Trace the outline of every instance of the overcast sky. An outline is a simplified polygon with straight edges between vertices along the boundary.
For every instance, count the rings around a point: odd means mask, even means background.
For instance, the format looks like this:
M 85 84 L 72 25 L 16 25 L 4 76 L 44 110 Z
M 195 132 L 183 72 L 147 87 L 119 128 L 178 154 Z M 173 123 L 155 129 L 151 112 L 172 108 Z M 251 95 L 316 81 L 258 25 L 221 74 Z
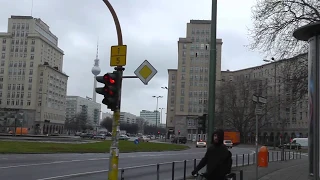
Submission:
M 168 68 L 177 68 L 177 41 L 179 37 L 186 37 L 186 24 L 190 19 L 211 20 L 211 0 L 110 0 L 119 18 L 122 28 L 124 43 L 128 46 L 127 63 L 124 75 L 133 75 L 134 70 L 146 59 L 159 71 L 146 87 L 139 79 L 124 79 L 123 84 L 122 103 L 121 111 L 130 112 L 139 116 L 140 110 L 155 110 L 156 100 L 153 95 L 165 97 L 159 100 L 159 107 L 166 108 L 167 94 L 166 90 L 160 88 L 167 85 Z M 96 54 L 96 44 L 99 36 L 99 49 L 100 66 L 102 70 L 101 74 L 114 70 L 109 66 L 110 46 L 117 45 L 116 31 L 112 17 L 102 0 L 33 0 L 32 16 L 41 19 L 49 25 L 51 30 L 59 39 L 59 47 L 65 51 L 63 71 L 69 75 L 67 95 L 87 96 L 92 97 L 93 85 L 93 76 L 91 72 Z M 255 52 L 252 52 L 245 47 L 249 42 L 247 28 L 251 26 L 251 8 L 256 0 L 218 0 L 218 14 L 217 37 L 223 39 L 222 56 L 222 69 L 234 70 L 262 64 L 263 56 Z M 7 32 L 7 19 L 12 15 L 31 15 L 32 0 L 0 0 L 1 4 L 0 19 L 0 32 Z M 103 96 L 97 95 L 97 102 L 101 102 Z M 104 104 L 102 111 L 108 111 Z M 165 119 L 165 110 L 163 116 L 163 123 Z

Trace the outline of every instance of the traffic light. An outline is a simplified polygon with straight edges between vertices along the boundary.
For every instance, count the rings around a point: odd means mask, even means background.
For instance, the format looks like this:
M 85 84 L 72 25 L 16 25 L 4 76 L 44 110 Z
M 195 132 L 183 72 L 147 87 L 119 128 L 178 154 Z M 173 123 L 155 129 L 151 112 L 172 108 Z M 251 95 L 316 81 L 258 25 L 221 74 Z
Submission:
M 180 135 L 180 130 L 178 130 L 178 135 Z
M 110 109 L 113 111 L 117 108 L 119 101 L 120 86 L 119 84 L 121 80 L 120 77 L 120 72 L 116 71 L 113 71 L 113 73 L 108 73 L 103 76 L 97 76 L 96 79 L 99 82 L 105 84 L 105 86 L 104 87 L 96 88 L 96 92 L 104 96 L 104 98 L 102 101 L 102 103 L 108 106 L 108 109 Z
M 206 124 L 207 126 L 206 122 L 207 124 L 207 114 L 203 114 L 203 115 L 198 117 L 198 126 L 201 132 L 202 130 L 202 133 L 206 133 L 206 128 L 207 130 Z
M 160 134 L 160 131 L 158 131 L 158 134 Z

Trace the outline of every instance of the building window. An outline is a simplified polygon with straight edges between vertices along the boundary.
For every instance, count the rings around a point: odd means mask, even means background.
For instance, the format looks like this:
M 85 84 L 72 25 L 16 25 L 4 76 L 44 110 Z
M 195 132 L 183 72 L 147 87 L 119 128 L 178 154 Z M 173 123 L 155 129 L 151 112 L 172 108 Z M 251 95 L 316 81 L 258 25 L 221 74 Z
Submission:
M 185 44 L 183 44 L 183 49 L 187 49 L 187 45 Z
M 184 111 L 184 105 L 180 105 L 180 111 Z

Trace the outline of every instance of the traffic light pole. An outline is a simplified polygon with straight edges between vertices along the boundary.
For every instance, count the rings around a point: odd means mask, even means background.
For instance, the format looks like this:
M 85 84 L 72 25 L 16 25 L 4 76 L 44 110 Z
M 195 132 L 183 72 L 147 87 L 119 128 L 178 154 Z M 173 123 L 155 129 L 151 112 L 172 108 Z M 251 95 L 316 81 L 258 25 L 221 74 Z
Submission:
M 118 66 L 114 69 L 119 72 L 119 77 L 118 82 L 119 80 L 118 87 L 119 94 L 117 106 L 113 114 L 112 137 L 112 144 L 110 148 L 110 156 L 109 165 L 108 180 L 118 180 L 118 173 L 119 153 L 119 133 L 120 129 L 119 125 L 120 115 L 121 95 L 122 78 L 124 69 L 122 66 Z M 123 42 L 121 28 L 118 17 L 117 16 L 115 11 L 112 6 L 108 0 L 103 0 L 103 1 L 106 5 L 111 13 L 115 23 L 117 34 L 118 42 L 118 46 L 123 45 Z

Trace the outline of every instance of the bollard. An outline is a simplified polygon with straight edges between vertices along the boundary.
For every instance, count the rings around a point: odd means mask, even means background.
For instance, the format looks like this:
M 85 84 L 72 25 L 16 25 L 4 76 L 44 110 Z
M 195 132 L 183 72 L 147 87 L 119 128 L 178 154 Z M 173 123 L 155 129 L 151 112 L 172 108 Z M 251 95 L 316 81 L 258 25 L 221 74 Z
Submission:
M 300 160 L 301 158 L 301 150 L 300 152 Z
M 121 169 L 120 179 L 123 180 L 124 180 L 124 169 Z
M 284 151 L 284 159 L 286 162 L 287 158 L 287 151 Z
M 250 164 L 250 154 L 248 154 L 248 159 L 247 160 L 249 166 Z
M 196 159 L 194 159 L 194 170 L 196 167 Z
M 259 151 L 258 158 L 258 167 L 268 167 L 268 150 L 266 146 L 262 146 Z
M 243 153 L 242 161 L 243 159 L 242 166 L 246 165 L 243 163 L 245 163 L 245 159 L 244 161 L 245 155 Z
M 157 180 L 160 180 L 159 176 L 160 172 L 160 166 L 161 165 L 157 164 Z
M 268 162 L 270 162 L 270 152 L 268 152 L 267 156 L 268 154 Z
M 278 155 L 279 153 L 279 151 L 277 151 L 277 161 L 279 161 Z
M 253 156 L 253 164 L 257 164 L 255 163 L 256 161 L 255 162 L 256 157 L 256 153 L 254 153 Z
M 236 167 L 238 167 L 238 155 L 236 153 Z
M 272 151 L 271 155 L 272 153 L 272 162 L 274 162 L 274 152 Z
M 172 162 L 172 180 L 175 180 L 175 176 L 174 172 L 175 166 L 175 162 Z
M 186 171 L 187 165 L 187 161 L 185 159 L 184 164 L 184 180 L 186 180 Z
M 243 180 L 243 170 L 240 170 L 240 180 Z

